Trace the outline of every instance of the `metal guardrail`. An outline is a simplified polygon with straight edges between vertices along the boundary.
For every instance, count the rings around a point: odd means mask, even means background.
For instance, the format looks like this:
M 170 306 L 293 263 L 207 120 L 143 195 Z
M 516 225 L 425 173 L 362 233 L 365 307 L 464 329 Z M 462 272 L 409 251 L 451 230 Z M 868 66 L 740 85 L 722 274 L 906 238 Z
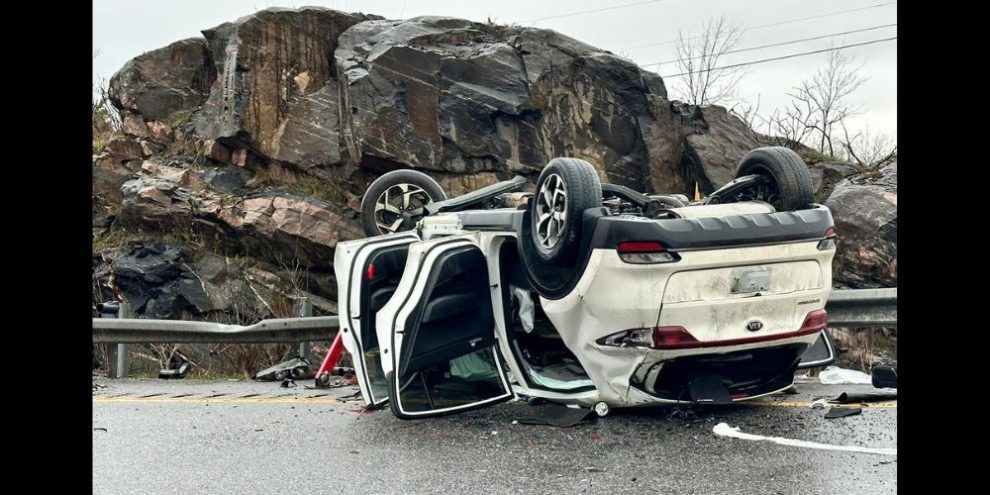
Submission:
M 897 327 L 897 288 L 881 288 L 879 289 L 855 289 L 833 290 L 827 302 L 828 322 L 828 327 Z
M 168 320 L 93 318 L 93 343 L 290 343 L 304 341 L 328 341 L 333 339 L 339 326 L 337 316 L 323 316 L 264 320 L 253 325 L 243 326 L 204 322 Z M 896 288 L 881 289 L 853 289 L 832 291 L 826 306 L 829 316 L 829 327 L 895 327 L 897 318 L 896 303 Z
M 115 319 L 93 318 L 93 343 L 293 343 L 303 341 L 328 341 L 333 339 L 339 326 L 337 316 L 323 316 L 321 317 L 270 319 L 246 326 L 190 321 L 137 319 Z

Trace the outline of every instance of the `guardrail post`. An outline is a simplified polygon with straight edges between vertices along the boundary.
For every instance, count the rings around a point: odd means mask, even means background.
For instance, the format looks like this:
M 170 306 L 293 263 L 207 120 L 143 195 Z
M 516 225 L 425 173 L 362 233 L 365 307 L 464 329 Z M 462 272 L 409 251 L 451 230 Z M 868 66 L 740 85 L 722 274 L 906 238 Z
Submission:
M 129 369 L 129 344 L 118 343 L 116 354 L 116 366 L 114 374 L 115 378 L 123 378 L 127 376 Z M 132 318 L 131 307 L 130 303 L 126 302 L 120 302 L 117 318 L 122 319 L 127 319 Z
M 312 317 L 312 302 L 306 297 L 302 297 L 295 300 L 294 307 L 294 317 Z M 311 358 L 311 343 L 307 341 L 298 343 L 298 351 L 299 357 L 309 362 Z

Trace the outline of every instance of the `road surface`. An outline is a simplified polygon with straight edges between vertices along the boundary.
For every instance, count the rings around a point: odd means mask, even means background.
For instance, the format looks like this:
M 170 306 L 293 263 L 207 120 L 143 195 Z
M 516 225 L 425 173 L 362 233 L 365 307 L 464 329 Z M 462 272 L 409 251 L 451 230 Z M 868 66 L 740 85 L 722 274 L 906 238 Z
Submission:
M 338 493 L 346 494 L 469 493 L 616 493 L 739 494 L 896 493 L 897 455 L 822 450 L 716 436 L 712 428 L 722 421 L 747 433 L 823 443 L 878 448 L 896 448 L 896 401 L 869 405 L 860 415 L 839 419 L 823 419 L 824 411 L 808 407 L 814 397 L 836 397 L 842 392 L 874 392 L 872 387 L 799 382 L 797 395 L 781 395 L 750 404 L 693 409 L 694 415 L 673 414 L 670 408 L 615 410 L 605 418 L 590 417 L 572 428 L 513 424 L 533 409 L 521 401 L 442 418 L 400 422 L 386 410 L 366 412 L 356 398 L 347 398 L 357 387 L 322 390 L 305 389 L 309 381 L 287 389 L 271 382 L 128 379 L 120 380 L 96 379 L 93 400 L 93 494 L 145 493 L 149 494 Z

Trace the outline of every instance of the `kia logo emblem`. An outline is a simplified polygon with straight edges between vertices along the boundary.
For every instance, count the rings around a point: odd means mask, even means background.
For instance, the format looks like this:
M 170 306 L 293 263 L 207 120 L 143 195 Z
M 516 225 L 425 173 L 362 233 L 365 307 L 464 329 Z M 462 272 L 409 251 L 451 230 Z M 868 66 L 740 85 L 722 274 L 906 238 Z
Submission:
M 750 322 L 746 324 L 746 329 L 753 332 L 757 331 L 763 328 L 763 323 L 757 320 L 755 320 Z

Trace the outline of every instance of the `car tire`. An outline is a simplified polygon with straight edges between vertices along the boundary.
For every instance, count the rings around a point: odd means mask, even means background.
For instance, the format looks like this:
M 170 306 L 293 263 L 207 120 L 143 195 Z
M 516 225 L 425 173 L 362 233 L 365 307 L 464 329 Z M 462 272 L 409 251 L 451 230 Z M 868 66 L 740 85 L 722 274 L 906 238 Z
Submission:
M 531 234 L 530 239 L 539 258 L 546 263 L 564 265 L 572 262 L 579 248 L 582 214 L 587 209 L 602 206 L 602 190 L 597 171 L 589 162 L 580 159 L 558 157 L 550 161 L 543 169 L 536 184 L 536 192 L 530 203 Z
M 366 235 L 375 236 L 407 230 L 411 229 L 421 216 L 403 217 L 402 211 L 417 208 L 429 203 L 446 200 L 446 195 L 442 188 L 434 179 L 422 172 L 403 169 L 389 172 L 384 174 L 371 183 L 362 199 L 361 208 L 362 227 Z M 395 194 L 402 194 L 401 199 Z
M 780 211 L 788 211 L 804 209 L 814 203 L 814 191 L 813 182 L 807 166 L 797 153 L 787 147 L 759 147 L 746 154 L 739 163 L 735 177 L 739 177 L 754 174 L 771 176 L 776 184 L 777 190 L 777 201 L 770 202 Z

